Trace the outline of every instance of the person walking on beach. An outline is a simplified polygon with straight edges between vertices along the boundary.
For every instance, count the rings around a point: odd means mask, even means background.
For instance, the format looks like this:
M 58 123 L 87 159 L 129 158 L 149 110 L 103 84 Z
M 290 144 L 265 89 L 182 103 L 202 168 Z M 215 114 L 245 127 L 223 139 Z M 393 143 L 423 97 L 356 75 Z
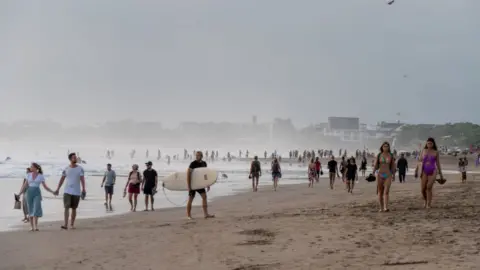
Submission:
M 345 184 L 346 180 L 346 171 L 347 161 L 345 160 L 345 156 L 342 156 L 340 166 L 340 171 L 342 178 L 342 180 Z
M 316 157 L 315 165 L 316 175 L 316 181 L 318 184 L 320 176 L 322 174 L 323 174 L 321 165 L 320 158 L 318 157 Z
M 308 175 L 309 183 L 308 187 L 311 188 L 313 188 L 313 185 L 316 179 L 316 171 L 315 162 L 313 158 L 312 158 L 308 166 Z
M 362 173 L 362 177 L 365 177 L 365 175 L 367 167 L 367 160 L 364 154 L 362 157 L 362 159 L 360 169 L 360 170 Z
M 425 146 L 420 156 L 421 157 L 420 161 L 421 161 L 420 167 L 421 171 L 420 175 L 421 179 L 421 189 L 422 195 L 424 199 L 424 208 L 431 208 L 431 204 L 433 195 L 433 186 L 436 179 L 438 173 L 442 179 L 444 179 L 440 165 L 438 149 L 434 139 L 429 137 L 426 142 Z M 417 171 L 416 175 L 418 175 L 418 166 Z
M 458 167 L 461 174 L 461 181 L 462 183 L 466 183 L 467 173 L 467 166 L 466 158 L 459 158 L 459 160 Z
M 155 211 L 154 208 L 154 196 L 157 190 L 158 180 L 158 175 L 156 171 L 152 168 L 153 164 L 150 160 L 145 165 L 147 166 L 146 170 L 144 170 L 143 175 L 143 179 L 141 190 L 142 188 L 145 198 L 145 210 L 143 211 L 148 211 L 149 200 L 150 198 L 150 204 L 151 208 L 150 209 L 151 211 Z
M 332 154 L 331 159 L 327 164 L 329 171 L 330 189 L 334 190 L 334 185 L 336 176 L 340 177 L 338 167 L 337 161 L 336 161 L 334 156 Z
M 353 193 L 353 189 L 355 184 L 355 180 L 358 180 L 358 170 L 355 159 L 356 158 L 352 157 L 348 160 L 346 168 L 346 181 L 347 189 L 348 193 L 354 194 Z
M 202 206 L 204 214 L 204 218 L 206 219 L 210 218 L 214 218 L 215 216 L 208 213 L 208 205 L 207 196 L 206 192 L 210 190 L 210 187 L 207 187 L 207 189 L 202 189 L 192 190 L 191 183 L 191 176 L 193 171 L 197 168 L 207 167 L 207 163 L 203 159 L 203 152 L 199 151 L 195 153 L 196 159 L 191 163 L 188 169 L 187 176 L 187 183 L 189 194 L 187 205 L 187 219 L 193 219 L 191 215 L 192 204 L 196 193 L 200 194 L 202 201 Z
M 60 227 L 65 230 L 68 230 L 68 225 L 70 213 L 70 209 L 72 210 L 71 214 L 70 223 L 70 228 L 75 230 L 76 211 L 78 207 L 81 196 L 86 196 L 86 189 L 85 184 L 84 171 L 82 167 L 77 164 L 77 157 L 75 153 L 70 153 L 68 156 L 70 163 L 70 165 L 63 170 L 62 175 L 55 194 L 58 195 L 59 191 L 63 184 L 66 179 L 66 185 L 64 189 L 63 199 L 64 207 L 64 225 Z
M 252 188 L 253 192 L 257 192 L 258 190 L 259 178 L 261 175 L 261 165 L 259 159 L 258 161 L 258 156 L 254 156 L 254 159 L 251 164 L 250 171 L 250 177 L 252 180 Z
M 403 152 L 402 154 L 401 152 L 400 157 L 397 162 L 398 176 L 400 184 L 401 183 L 405 183 L 406 173 L 408 170 L 408 163 Z
M 105 201 L 104 205 L 110 209 L 111 211 L 112 209 L 112 204 L 111 204 L 113 193 L 114 195 L 114 187 L 116 180 L 116 174 L 114 170 L 112 170 L 112 166 L 111 164 L 107 164 L 107 169 L 104 175 L 102 182 L 101 187 L 105 189 Z
M 276 191 L 278 187 L 278 182 L 280 177 L 281 179 L 281 168 L 277 158 L 274 158 L 272 162 L 271 168 L 272 174 L 273 187 L 274 191 Z
M 28 223 L 29 222 L 28 211 L 27 199 L 27 195 L 26 191 L 28 187 L 28 183 L 27 179 L 28 175 L 31 171 L 30 167 L 26 169 L 26 175 L 23 180 L 19 194 L 19 197 L 22 193 L 22 210 L 24 215 L 24 219 L 22 220 L 24 223 Z
M 38 219 L 43 216 L 42 203 L 42 197 L 40 189 L 40 185 L 42 185 L 44 189 L 51 193 L 55 195 L 55 192 L 46 185 L 45 180 L 42 169 L 40 165 L 36 163 L 32 163 L 30 168 L 30 172 L 27 174 L 26 181 L 21 189 L 23 194 L 24 191 L 27 199 L 28 213 L 30 221 L 31 229 L 30 231 L 39 231 L 38 226 Z
M 130 171 L 124 190 L 124 197 L 127 192 L 127 187 L 128 189 L 128 197 L 131 208 L 130 211 L 135 212 L 136 212 L 138 194 L 140 193 L 140 187 L 142 180 L 140 172 L 138 171 L 139 167 L 137 164 L 133 164 L 135 165 L 132 165 L 132 171 Z
M 390 145 L 388 142 L 384 142 L 380 148 L 380 152 L 377 157 L 374 164 L 374 171 L 378 171 L 377 176 L 377 191 L 379 202 L 380 212 L 388 212 L 389 210 L 388 206 L 389 198 L 389 193 L 391 184 L 395 169 L 395 165 L 393 155 L 391 152 Z

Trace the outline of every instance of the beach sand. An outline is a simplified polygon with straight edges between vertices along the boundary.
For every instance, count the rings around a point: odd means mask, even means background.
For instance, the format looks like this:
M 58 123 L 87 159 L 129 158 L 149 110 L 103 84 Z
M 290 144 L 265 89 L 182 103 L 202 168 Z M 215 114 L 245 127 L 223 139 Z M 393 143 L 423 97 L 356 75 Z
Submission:
M 59 229 L 60 223 L 40 224 L 40 232 L 17 231 L 0 233 L 0 269 L 16 270 L 25 269 L 104 269 L 108 270 L 133 269 L 201 269 L 218 270 L 315 269 L 477 269 L 480 264 L 480 177 L 465 184 L 459 184 L 459 175 L 450 175 L 445 185 L 435 185 L 433 209 L 424 210 L 418 181 L 408 178 L 406 184 L 394 183 L 391 190 L 390 213 L 378 213 L 376 204 L 375 183 L 360 182 L 352 195 L 347 193 L 339 180 L 334 191 L 329 190 L 324 180 L 313 189 L 307 188 L 307 180 L 304 185 L 281 186 L 277 193 L 266 187 L 256 193 L 245 193 L 218 199 L 212 203 L 210 209 L 218 217 L 208 220 L 203 220 L 201 208 L 195 208 L 192 213 L 198 218 L 192 221 L 185 220 L 185 209 L 179 208 L 162 210 L 155 212 L 139 212 L 102 219 L 87 219 L 78 221 L 76 230 L 63 231 Z

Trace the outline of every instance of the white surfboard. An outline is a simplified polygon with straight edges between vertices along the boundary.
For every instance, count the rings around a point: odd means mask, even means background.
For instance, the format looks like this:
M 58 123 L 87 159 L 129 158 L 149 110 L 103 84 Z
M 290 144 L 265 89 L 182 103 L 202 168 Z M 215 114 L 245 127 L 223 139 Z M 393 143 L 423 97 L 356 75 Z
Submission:
M 191 186 L 192 190 L 201 189 L 208 187 L 214 184 L 217 180 L 217 171 L 213 169 L 207 168 L 197 168 L 193 170 L 191 178 Z M 187 178 L 187 171 L 182 172 L 176 172 L 162 179 L 163 187 L 169 190 L 174 191 L 188 191 Z

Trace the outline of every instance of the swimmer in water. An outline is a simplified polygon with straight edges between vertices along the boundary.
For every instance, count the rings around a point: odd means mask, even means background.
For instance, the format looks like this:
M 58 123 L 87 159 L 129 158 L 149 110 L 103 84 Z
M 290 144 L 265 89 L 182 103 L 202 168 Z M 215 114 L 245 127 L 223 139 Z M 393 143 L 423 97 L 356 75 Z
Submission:
M 395 165 L 392 153 L 391 152 L 390 145 L 388 142 L 384 142 L 380 148 L 380 152 L 377 157 L 374 164 L 374 171 L 378 171 L 377 176 L 377 191 L 379 202 L 379 212 L 388 212 L 389 210 L 388 206 L 389 198 L 389 192 L 391 184 L 395 169 Z
M 421 190 L 424 201 L 424 208 L 431 208 L 431 205 L 433 193 L 433 186 L 436 179 L 437 174 L 441 175 L 441 179 L 443 179 L 443 175 L 440 166 L 439 155 L 435 141 L 433 138 L 428 138 L 426 142 L 425 146 L 421 154 L 421 171 L 420 175 L 421 179 Z

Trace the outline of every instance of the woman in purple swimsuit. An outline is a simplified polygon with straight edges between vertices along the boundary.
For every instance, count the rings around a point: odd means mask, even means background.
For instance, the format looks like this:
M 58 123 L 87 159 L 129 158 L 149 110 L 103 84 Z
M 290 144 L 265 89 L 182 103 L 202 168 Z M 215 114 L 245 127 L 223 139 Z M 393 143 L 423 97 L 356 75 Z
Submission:
M 389 198 L 389 192 L 392 180 L 394 175 L 395 169 L 395 164 L 393 156 L 390 150 L 390 145 L 388 142 L 384 142 L 380 148 L 380 152 L 374 162 L 374 172 L 378 170 L 377 177 L 377 193 L 379 201 L 380 212 L 388 212 L 389 210 L 388 206 Z
M 433 184 L 436 180 L 437 174 L 441 174 L 440 175 L 443 180 L 443 175 L 441 169 L 439 159 L 439 154 L 437 150 L 437 146 L 433 138 L 428 138 L 425 147 L 420 156 L 421 160 L 421 175 L 420 173 L 421 181 L 421 191 L 423 196 L 424 202 L 424 208 L 431 208 Z

